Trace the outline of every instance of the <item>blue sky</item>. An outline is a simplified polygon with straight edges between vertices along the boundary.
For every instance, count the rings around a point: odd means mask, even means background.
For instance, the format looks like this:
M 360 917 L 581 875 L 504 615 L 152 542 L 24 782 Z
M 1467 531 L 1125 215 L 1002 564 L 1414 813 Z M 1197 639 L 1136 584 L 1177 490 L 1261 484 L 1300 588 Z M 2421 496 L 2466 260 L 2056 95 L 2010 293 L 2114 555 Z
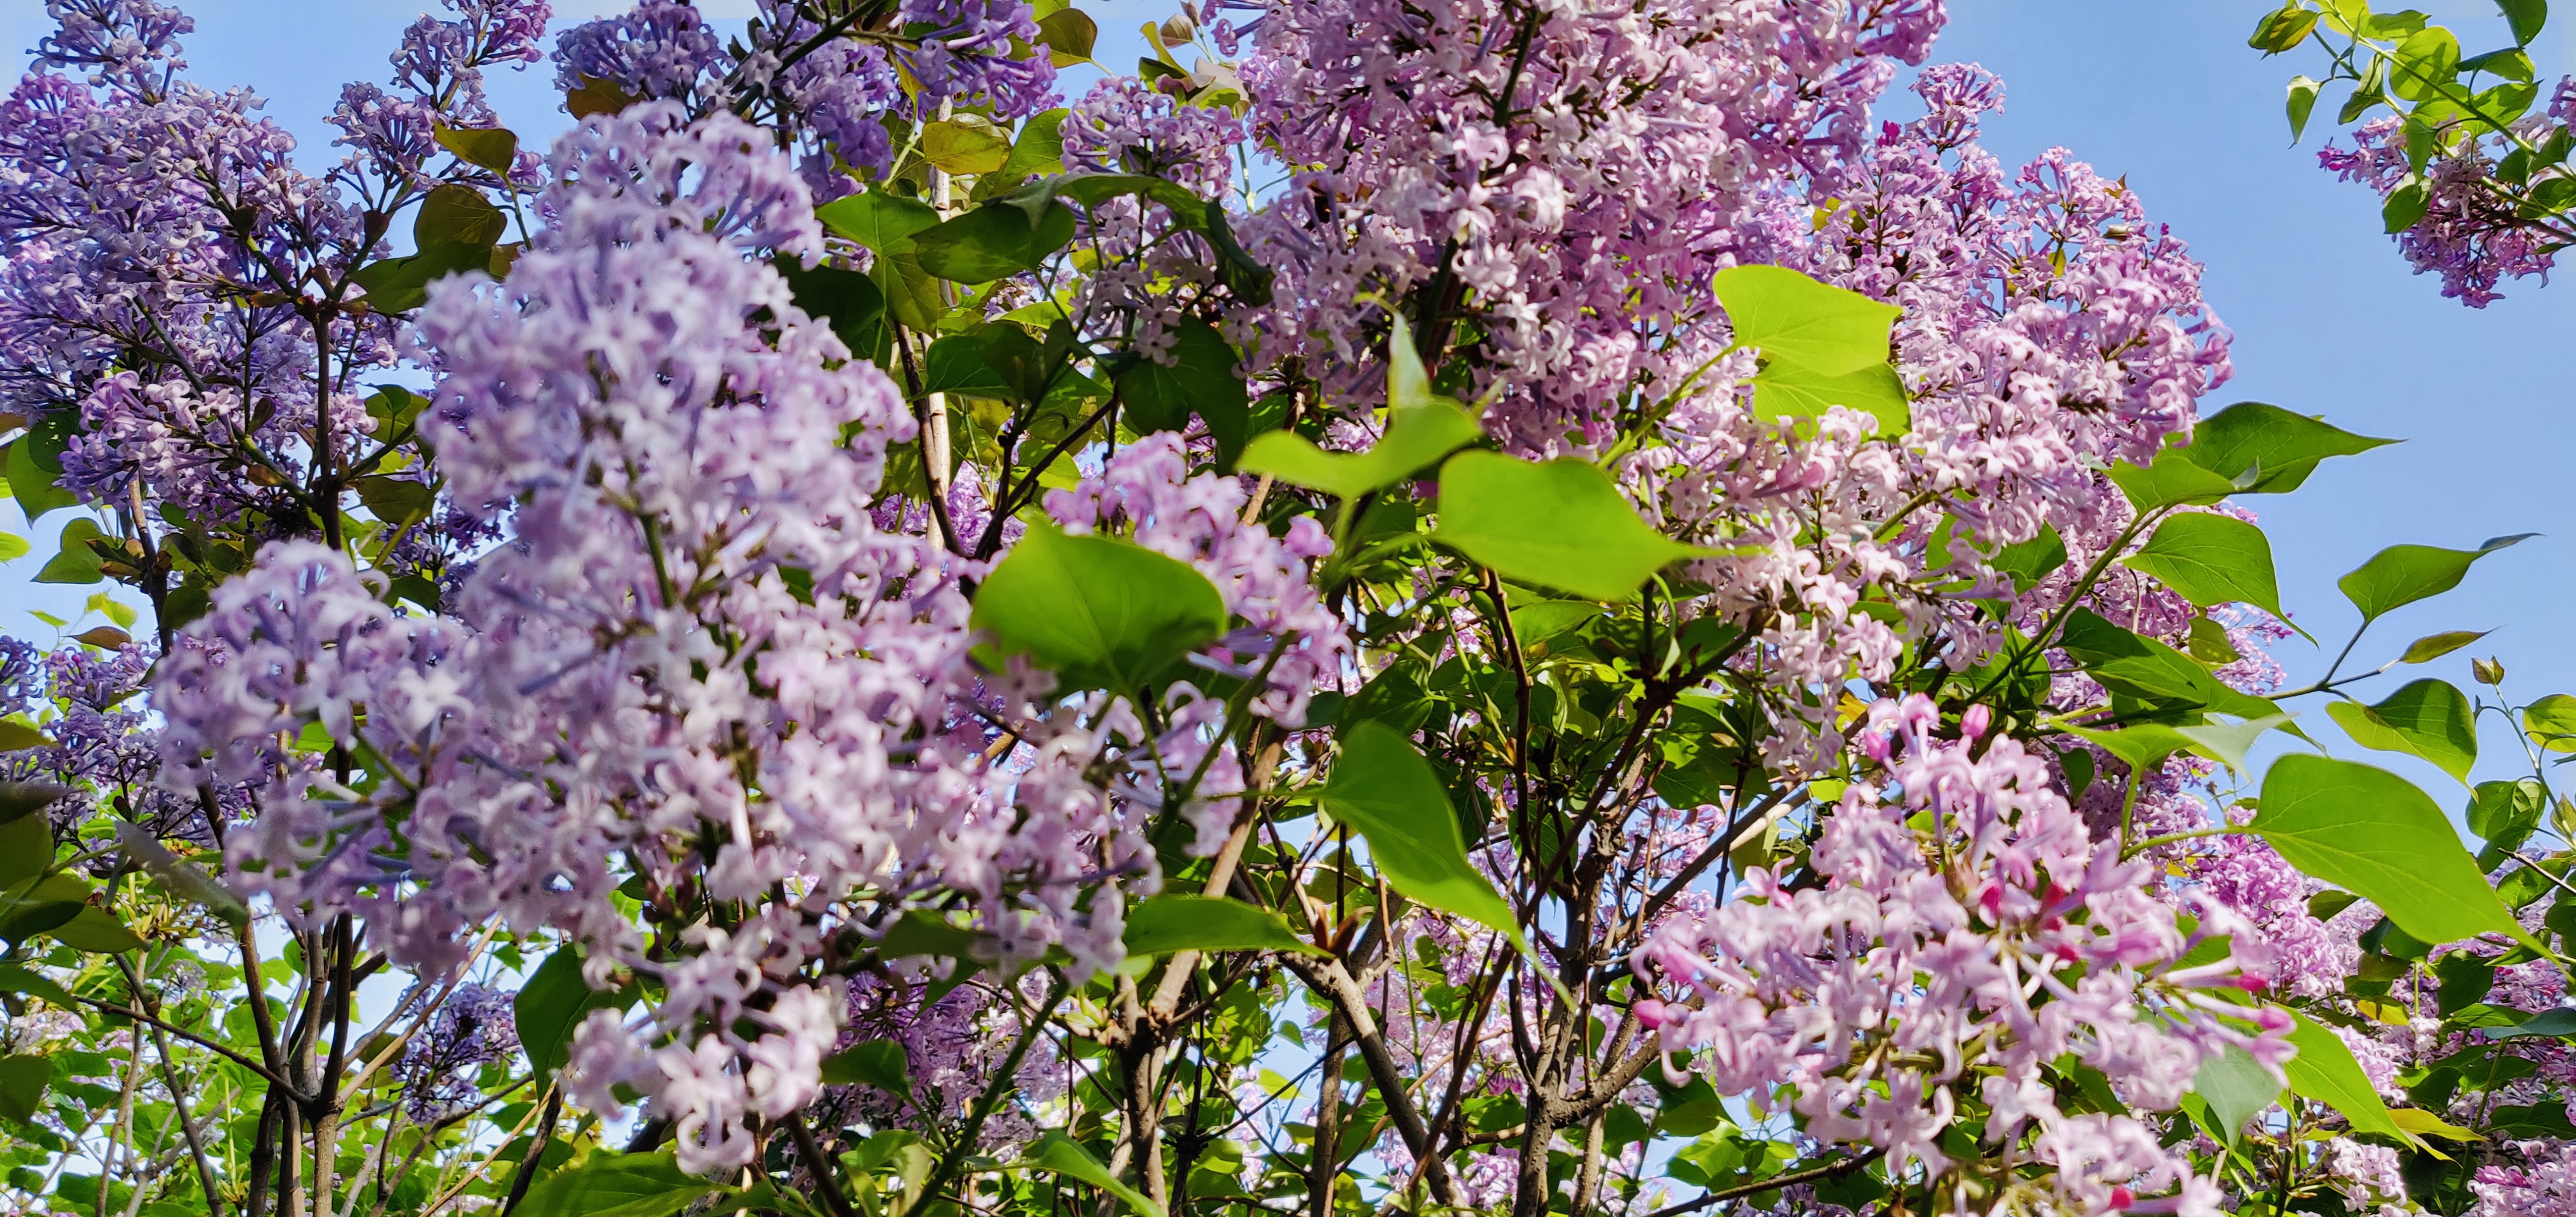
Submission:
M 2059 144 L 2130 183 L 2208 266 L 2207 297 L 2234 331 L 2237 378 L 2204 408 L 2257 398 L 2406 443 L 2330 465 L 2295 496 L 2254 500 L 2276 550 L 2286 605 L 2314 635 L 2338 646 L 2355 619 L 2333 581 L 2387 543 L 2414 542 L 2465 547 L 2508 532 L 2546 535 L 2485 561 L 2457 593 L 2386 618 L 2357 654 L 2375 661 L 2434 630 L 2498 628 L 2474 653 L 2502 655 L 2519 699 L 2576 686 L 2576 616 L 2565 572 L 2576 537 L 2576 485 L 2567 388 L 2576 364 L 2576 289 L 2523 284 L 2482 312 L 2440 298 L 2435 281 L 2412 276 L 2379 230 L 2376 199 L 2315 169 L 2319 131 L 2293 150 L 2280 109 L 2287 76 L 2316 66 L 2295 56 L 2264 62 L 2243 43 L 2263 4 L 2244 0 L 1957 0 L 1935 58 L 1981 62 L 2007 80 L 2007 108 L 1987 124 L 1986 144 L 2010 164 Z M 195 0 L 200 29 L 187 43 L 196 76 L 211 84 L 249 84 L 271 99 L 269 111 L 323 155 L 330 133 L 319 122 L 345 79 L 381 79 L 396 38 L 425 0 Z M 562 125 L 546 68 L 494 82 L 504 119 L 533 142 Z M 33 559 L 0 567 L 0 631 L 49 633 L 23 616 L 27 608 L 77 609 L 85 594 L 28 585 Z M 1166 15 L 1163 2 L 1093 1 L 1109 63 L 1132 61 L 1140 22 Z M 49 30 L 40 0 L 0 0 L 0 44 L 19 52 Z M 2424 5 L 2481 50 L 2499 26 L 2484 0 Z M 2576 46 L 2576 11 L 2539 46 L 2544 71 L 2563 70 Z M 2320 671 L 2325 658 L 2295 639 L 2280 654 L 2296 677 Z M 2420 670 L 2468 686 L 2467 652 Z M 2430 768 L 2393 762 L 2436 791 L 2459 789 Z M 565 0 L 559 13 L 605 10 L 615 0 Z M 28 533 L 11 505 L 0 505 L 0 529 Z M 749 0 L 714 0 L 711 11 L 740 15 Z M 2512 766 L 2490 756 L 2480 775 L 2509 776 Z M 40 553 L 64 516 L 41 522 Z M 2312 731 L 2325 727 L 2320 707 L 2303 718 Z

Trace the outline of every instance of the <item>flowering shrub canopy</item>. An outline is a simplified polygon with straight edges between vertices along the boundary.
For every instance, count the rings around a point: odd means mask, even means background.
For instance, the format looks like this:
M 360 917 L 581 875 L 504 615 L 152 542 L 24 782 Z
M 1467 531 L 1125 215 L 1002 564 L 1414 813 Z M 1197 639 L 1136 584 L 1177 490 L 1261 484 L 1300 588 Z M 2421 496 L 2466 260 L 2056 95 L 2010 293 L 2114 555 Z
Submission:
M 669 0 L 553 31 L 543 2 L 463 0 L 407 29 L 385 85 L 348 85 L 327 170 L 256 109 L 185 74 L 186 16 L 154 0 L 54 0 L 52 35 L 0 121 L 0 386 L 8 487 L 29 519 L 63 514 L 38 578 L 103 591 L 48 644 L 0 640 L 1 1151 L 17 1213 L 556 1214 L 1365 1213 L 2549 1213 L 2570 1202 L 2569 813 L 2545 762 L 2576 747 L 2576 699 L 2508 702 L 2497 663 L 2383 692 L 2362 683 L 2477 641 L 2449 633 L 2293 690 L 2267 650 L 2293 634 L 2252 504 L 2384 442 L 2260 402 L 2214 408 L 2229 348 L 2188 251 L 2125 186 L 2061 149 L 2011 168 L 1977 143 L 2004 82 L 1934 57 L 1938 0 L 1734 0 L 1624 7 L 1495 0 L 1209 0 L 1149 29 L 1157 56 L 1064 98 L 1096 28 L 1061 0 L 769 0 L 737 31 Z M 2533 775 L 2474 787 L 2464 842 L 2432 795 L 2365 761 L 2325 755 L 2293 719 L 2319 706 L 2356 742 L 2470 777 L 2484 712 L 2514 721 Z M 2449 589 L 2506 538 L 2469 550 L 2397 544 L 2343 581 L 2364 620 Z M 543 151 L 500 124 L 482 75 L 548 62 L 575 124 Z

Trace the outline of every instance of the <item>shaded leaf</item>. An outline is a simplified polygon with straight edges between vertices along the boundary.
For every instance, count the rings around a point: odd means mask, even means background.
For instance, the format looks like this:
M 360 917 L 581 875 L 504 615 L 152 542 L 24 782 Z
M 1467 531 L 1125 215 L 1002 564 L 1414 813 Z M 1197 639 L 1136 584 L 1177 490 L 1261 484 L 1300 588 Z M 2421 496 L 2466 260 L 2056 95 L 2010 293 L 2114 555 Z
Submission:
M 1037 269 L 1046 259 L 1071 241 L 1076 232 L 1076 218 L 1070 209 L 1058 204 L 1044 208 L 1033 220 L 1029 212 L 1010 203 L 997 201 L 976 208 L 911 236 L 920 265 L 931 273 L 959 283 L 978 284 Z
M 16 993 L 39 998 L 63 1010 L 78 1010 L 79 1006 L 69 993 L 52 979 L 27 967 L 14 964 L 0 965 L 0 992 Z
M 34 583 L 81 585 L 99 583 L 105 578 L 100 557 L 88 542 L 105 536 L 97 523 L 84 515 L 68 522 L 59 537 L 57 554 L 35 575 Z
M 64 945 L 87 953 L 114 954 L 140 949 L 145 944 L 115 914 L 101 907 L 84 904 L 73 917 L 44 932 Z
M 1140 354 L 1115 373 L 1113 380 L 1135 432 L 1183 431 L 1192 415 L 1200 417 L 1219 449 L 1220 468 L 1232 468 L 1248 440 L 1250 396 L 1237 366 L 1242 357 L 1214 326 L 1195 318 L 1185 318 L 1167 328 L 1173 339 L 1168 364 Z
M 582 954 L 569 944 L 554 950 L 526 981 L 514 998 L 513 1009 L 518 1035 L 536 1076 L 542 1078 L 565 1065 L 574 1031 L 593 1009 L 621 1009 L 625 1003 L 617 992 L 592 990 L 582 976 Z
M 2203 506 L 2215 504 L 2237 491 L 2233 480 L 2190 460 L 2183 449 L 2164 449 L 2150 466 L 2142 467 L 2125 463 L 2112 464 L 2106 474 L 2141 514 L 2173 506 Z
M 435 140 L 459 159 L 507 177 L 513 168 L 518 147 L 517 135 L 506 128 L 459 128 L 440 123 L 435 126 Z
M 2209 1106 L 2217 1124 L 2231 1144 L 2241 1137 L 2245 1123 L 2276 1103 L 2283 1089 L 2280 1079 L 2243 1049 L 2230 1044 L 2203 1061 L 2193 1081 L 2193 1092 L 2199 1095 Z
M 0 1056 L 0 1117 L 22 1124 L 31 1121 L 41 1108 L 44 1093 L 52 1078 L 52 1064 L 46 1057 L 31 1055 Z
M 897 1096 L 909 1095 L 912 1091 L 906 1052 L 902 1044 L 889 1040 L 878 1039 L 861 1042 L 823 1059 L 821 1076 L 825 1083 L 839 1085 L 865 1084 Z
M 5 467 L 9 490 L 28 520 L 32 521 L 55 509 L 73 506 L 78 502 L 77 496 L 56 486 L 59 468 L 48 470 L 40 460 L 38 434 L 32 431 L 7 446 Z
M 2566 694 L 2553 694 L 2542 697 L 2523 709 L 2521 716 L 2522 725 L 2533 743 L 2547 751 L 2566 753 L 2576 751 L 2576 698 Z
M 983 174 L 1001 169 L 1010 160 L 1011 142 L 1009 135 L 977 115 L 932 121 L 922 126 L 917 147 L 923 159 L 944 172 L 963 175 Z

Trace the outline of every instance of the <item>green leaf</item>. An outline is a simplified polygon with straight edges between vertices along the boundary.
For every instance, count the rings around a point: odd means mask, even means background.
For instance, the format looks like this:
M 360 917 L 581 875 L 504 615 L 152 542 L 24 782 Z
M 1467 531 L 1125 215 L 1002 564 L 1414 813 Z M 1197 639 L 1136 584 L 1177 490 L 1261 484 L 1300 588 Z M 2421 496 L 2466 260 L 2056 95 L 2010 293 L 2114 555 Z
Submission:
M 1591 463 L 1571 458 L 1539 463 L 1489 452 L 1468 451 L 1451 458 L 1441 469 L 1438 524 L 1432 536 L 1507 578 L 1530 585 L 1558 589 L 1601 601 L 1626 601 L 1658 570 L 1679 561 L 1716 552 L 1672 541 L 1642 519 L 1605 473 Z
M 2390 72 L 2389 89 L 2402 98 L 2421 101 L 2439 97 L 2441 86 L 2453 83 L 2461 58 L 2461 50 L 2456 37 L 2444 27 L 2427 26 L 2401 42 L 2393 53 L 2394 64 Z
M 2365 624 L 2398 607 L 2448 591 L 2459 584 L 2472 564 L 2481 558 L 2538 534 L 2521 534 L 2490 539 L 2476 550 L 2456 550 L 2420 545 L 2388 546 L 2338 582 L 2338 586 L 2363 616 Z
M 624 1003 L 619 992 L 592 990 L 582 976 L 582 952 L 569 944 L 553 951 L 528 979 L 514 999 L 514 1015 L 521 1044 L 537 1077 L 542 1078 L 565 1065 L 574 1031 L 593 1009 L 621 1009 Z
M 1214 641 L 1223 632 L 1228 617 L 1218 590 L 1188 564 L 1117 538 L 1068 535 L 1041 521 L 1005 557 L 976 592 L 970 624 L 995 640 L 977 653 L 988 668 L 1000 669 L 1004 656 L 1023 655 L 1059 674 L 1065 690 L 1107 689 L 1133 697 L 1185 655 Z
M 2234 481 L 2251 471 L 2256 475 L 2241 493 L 2284 493 L 2297 489 L 2322 460 L 2336 456 L 2355 455 L 2396 441 L 2351 434 L 2316 417 L 2303 415 L 2264 402 L 2239 402 L 2197 423 L 2190 444 L 2180 449 L 2181 458 Z
M 963 175 L 986 174 L 1000 169 L 1010 160 L 1011 142 L 1009 135 L 977 115 L 932 121 L 922 126 L 917 147 L 923 159 L 944 172 Z
M 2292 4 L 2262 17 L 2247 45 L 2269 55 L 2282 53 L 2296 47 L 2307 38 L 2320 19 L 2317 12 Z
M 1227 898 L 1165 893 L 1145 900 L 1128 910 L 1124 934 L 1125 950 L 1132 957 L 1168 955 L 1180 951 L 1281 951 L 1314 954 L 1318 949 L 1298 936 L 1281 915 Z
M 2287 714 L 2273 714 L 2236 723 L 2213 720 L 2200 725 L 2179 727 L 2160 723 L 2140 723 L 2115 731 L 2068 726 L 2069 731 L 2108 750 L 2132 767 L 2133 772 L 2151 769 L 2176 752 L 2191 751 L 2240 772 L 2245 768 L 2245 754 L 2260 736 L 2291 721 Z
M 1024 1165 L 1054 1172 L 1093 1186 L 1115 1197 L 1132 1209 L 1151 1217 L 1168 1217 L 1163 1207 L 1118 1179 L 1087 1150 L 1058 1130 L 1050 1129 L 1042 1134 L 1024 1161 Z
M 176 896 L 194 902 L 236 928 L 248 925 L 251 916 L 246 904 L 205 870 L 171 852 L 147 831 L 119 816 L 113 822 L 121 851 Z
M 44 932 L 57 941 L 76 950 L 89 953 L 114 954 L 141 949 L 144 944 L 117 916 L 105 908 L 84 904 L 71 919 Z
M 1062 172 L 1062 149 L 1061 126 L 1070 113 L 1066 108 L 1056 108 L 1029 116 L 1023 123 L 1006 161 L 996 174 L 998 178 L 1016 180 L 1032 174 L 1053 174 Z
M 1448 793 L 1433 769 L 1403 734 L 1381 723 L 1363 720 L 1341 731 L 1341 751 L 1319 799 L 1334 818 L 1358 831 L 1368 843 L 1372 859 L 1392 887 L 1418 903 L 1476 921 L 1511 937 L 1516 944 L 1524 942 L 1512 911 L 1485 876 L 1471 865 Z
M 2280 712 L 2273 703 L 2241 692 L 2217 680 L 2204 665 L 2160 641 L 2139 636 L 2108 622 L 2086 608 L 2072 612 L 2060 637 L 2060 647 L 2110 692 L 2169 708 L 2216 710 L 2249 720 L 2267 719 Z
M 2463 816 L 2470 831 L 2492 848 L 2515 851 L 2536 830 L 2549 802 L 2549 790 L 2534 778 L 2481 782 L 2474 788 L 2473 799 Z
M 2193 1089 L 2207 1104 L 2230 1145 L 2240 1139 L 2245 1123 L 2277 1102 L 2283 1089 L 2280 1079 L 2243 1049 L 2225 1044 L 2217 1055 L 2204 1059 L 2194 1079 Z
M 0 824 L 0 885 L 14 885 L 43 874 L 52 864 L 54 857 L 54 841 L 48 817 L 23 814 Z
M 1113 380 L 1128 413 L 1129 424 L 1137 433 L 1184 430 L 1192 413 L 1200 417 L 1219 447 L 1220 467 L 1231 468 L 1249 439 L 1249 394 L 1237 367 L 1242 357 L 1214 326 L 1195 318 L 1185 318 L 1169 327 L 1173 340 L 1168 365 L 1151 357 L 1137 356 L 1116 372 Z
M 1899 437 L 1910 431 L 1910 399 L 1894 368 L 1883 362 L 1845 373 L 1828 373 L 1785 361 L 1776 361 L 1763 368 L 1754 379 L 1756 418 L 1818 417 L 1837 404 L 1866 413 L 1875 418 L 1877 435 Z
M 898 1096 L 912 1094 L 906 1051 L 901 1044 L 890 1040 L 865 1040 L 822 1061 L 821 1076 L 825 1083 L 839 1085 L 865 1084 Z
M 2551 694 L 2535 701 L 2524 709 L 2521 716 L 2523 727 L 2534 743 L 2546 751 L 2565 753 L 2576 752 L 2576 698 L 2566 694 Z
M 0 966 L 0 992 L 16 993 L 39 998 L 63 1010 L 74 1011 L 80 1008 L 74 998 L 53 979 L 24 966 L 9 964 Z
M 911 909 L 898 917 L 877 945 L 880 955 L 889 959 L 928 956 L 938 956 L 966 960 L 989 958 L 992 953 L 989 936 L 973 930 L 953 925 L 936 913 L 921 909 Z
M 2399 661 L 2408 664 L 2421 664 L 2443 656 L 2482 639 L 2491 631 L 2449 631 L 2420 638 L 2408 646 Z
M 2507 20 L 2512 36 L 2518 46 L 2529 47 L 2543 30 L 2547 19 L 2547 0 L 2496 0 L 2497 6 Z
M 2510 1026 L 2486 1029 L 2487 1036 L 2494 1039 L 2534 1037 L 2552 1037 L 2563 1038 L 2576 1037 L 2576 1009 L 2556 1008 L 2539 1013 L 2527 1020 Z
M 2428 185 L 2421 176 L 2411 175 L 2399 183 L 2384 199 L 2382 211 L 2384 232 L 2392 235 L 2404 232 L 2422 220 L 2429 210 L 2431 198 Z
M 1747 265 L 1718 272 L 1711 284 L 1733 327 L 1736 346 L 1758 348 L 1767 364 L 1789 363 L 1827 375 L 1850 374 L 1888 361 L 1891 329 L 1902 310 L 1857 292 L 1827 285 L 1798 272 L 1773 265 Z
M 2231 516 L 2202 511 L 2175 514 L 2162 523 L 2145 546 L 2121 560 L 2121 564 L 2151 576 L 2198 607 L 2206 608 L 2228 603 L 2247 603 L 2282 619 L 2272 552 L 2268 540 L 2256 526 Z
M 452 153 L 460 160 L 486 169 L 506 177 L 514 166 L 519 141 L 514 133 L 504 128 L 459 128 L 439 123 L 435 125 L 435 137 L 438 144 Z
M 0 720 L 0 752 L 11 752 L 50 746 L 54 742 L 37 729 L 14 721 Z
M 1074 239 L 1077 221 L 1071 209 L 1055 203 L 1033 217 L 1028 210 L 1008 202 L 997 200 L 912 235 L 920 265 L 931 273 L 959 283 L 980 284 L 1039 268 L 1046 259 Z
M 1018 397 L 1013 385 L 986 361 L 982 343 L 969 335 L 950 335 L 933 342 L 923 358 L 921 390 L 925 393 L 943 393 L 998 400 L 1010 400 Z
M 2493 932 L 2527 942 L 2528 936 L 2486 880 L 2442 812 L 2421 790 L 2397 775 L 2368 765 L 2295 753 L 2275 762 L 2265 778 L 2252 831 L 2262 835 L 2295 869 L 2372 901 L 2406 934 L 2429 943 L 2451 942 Z
M 46 470 L 40 461 L 38 435 L 32 431 L 7 446 L 5 470 L 10 491 L 28 520 L 32 521 L 55 509 L 73 506 L 78 502 L 77 496 L 58 487 L 56 481 L 60 469 Z
M 2409 753 L 2428 761 L 2464 783 L 2476 759 L 2477 747 L 2473 708 L 2463 692 L 2443 681 L 2425 678 L 2404 686 L 2379 703 L 2366 707 L 2357 702 L 2339 701 L 2329 706 L 2329 713 L 2358 745 L 2376 750 Z
M 32 544 L 24 537 L 0 531 L 0 562 L 14 561 L 32 551 Z M 6 490 L 6 481 L 0 481 L 0 490 Z
M 884 292 L 870 275 L 837 267 L 822 266 L 806 269 L 792 256 L 779 257 L 772 264 L 786 282 L 796 305 L 812 318 L 825 321 L 856 359 L 883 364 L 891 353 L 889 333 L 886 326 L 887 301 Z
M 1039 20 L 1039 41 L 1050 48 L 1053 65 L 1060 69 L 1091 61 L 1097 39 L 1097 24 L 1089 15 L 1078 9 L 1068 7 L 1049 14 Z
M 100 557 L 86 542 L 104 537 L 97 523 L 84 515 L 68 522 L 60 535 L 57 554 L 37 573 L 34 583 L 81 585 L 98 583 L 104 579 Z
M 2320 83 L 2302 74 L 2293 77 L 2288 87 L 2286 110 L 2295 145 L 2298 142 L 2311 115 L 2321 88 Z
M 34 813 L 75 792 L 72 788 L 45 781 L 0 781 L 0 826 L 4 826 Z M 0 721 L 0 751 L 12 751 L 29 745 L 9 742 L 11 731 L 34 733 L 29 729 L 14 723 Z M 43 741 L 42 735 L 35 735 L 38 741 Z
M 816 219 L 831 231 L 881 255 L 890 253 L 916 234 L 941 223 L 939 212 L 925 203 L 878 189 L 836 200 L 816 209 Z
M 514 1212 L 514 1217 L 671 1217 L 701 1198 L 734 1190 L 723 1185 L 681 1172 L 671 1154 L 616 1154 L 596 1150 L 583 1164 L 554 1172 L 537 1181 Z
M 52 1078 L 52 1065 L 48 1057 L 31 1055 L 11 1055 L 0 1058 L 0 1116 L 21 1124 L 30 1122 L 41 1109 L 44 1093 Z
M 2106 473 L 2140 514 L 2175 506 L 2204 506 L 2214 504 L 2237 492 L 2234 480 L 2193 462 L 2183 449 L 2168 448 L 2160 452 L 2154 462 L 2145 468 L 2121 462 L 2110 466 Z
M 1389 340 L 1389 406 L 1380 439 L 1365 452 L 1357 454 L 1328 452 L 1290 431 L 1273 431 L 1256 438 L 1246 450 L 1239 467 L 1244 472 L 1271 475 L 1288 484 L 1320 490 L 1347 501 L 1401 481 L 1482 435 L 1477 423 L 1456 400 L 1432 391 L 1403 316 L 1395 315 Z
M 2299 1051 L 2283 1068 L 2291 1092 L 2326 1105 L 2341 1113 L 2355 1132 L 2375 1133 L 2406 1142 L 2414 1139 L 2391 1118 L 2390 1112 L 2348 1047 L 2328 1029 L 2293 1011 L 2297 1023 L 2287 1038 Z
M 414 225 L 414 240 L 423 251 L 441 245 L 489 248 L 507 231 L 507 216 L 477 189 L 453 183 L 435 186 L 423 200 Z

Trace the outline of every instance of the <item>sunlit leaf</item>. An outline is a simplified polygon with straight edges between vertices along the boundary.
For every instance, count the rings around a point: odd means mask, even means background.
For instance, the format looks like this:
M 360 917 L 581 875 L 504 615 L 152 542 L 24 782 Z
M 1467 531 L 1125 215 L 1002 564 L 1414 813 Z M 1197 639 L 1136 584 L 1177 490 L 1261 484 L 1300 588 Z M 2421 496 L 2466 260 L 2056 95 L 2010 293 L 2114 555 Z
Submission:
M 1223 631 L 1228 617 L 1217 589 L 1188 564 L 1114 537 L 1068 535 L 1042 522 L 1032 527 L 977 590 L 970 624 L 995 640 L 979 652 L 987 666 L 999 669 L 1008 655 L 1023 655 L 1058 674 L 1066 690 L 1099 688 L 1135 694 L 1190 652 L 1212 643 Z
M 1674 562 L 1715 552 L 1673 541 L 1643 520 L 1607 475 L 1591 463 L 1570 458 L 1538 463 L 1491 452 L 1470 451 L 1451 458 L 1441 469 L 1438 525 L 1432 537 L 1510 579 L 1605 601 L 1626 601 L 1653 574 Z
M 2448 820 L 2428 796 L 2400 776 L 2368 765 L 2295 753 L 2277 760 L 2265 776 L 2253 829 L 2297 870 L 2373 901 L 2403 932 L 2425 942 L 2446 943 L 2494 932 L 2523 941 L 2529 937 L 2478 868 Z
M 1160 956 L 1182 951 L 1282 951 L 1318 954 L 1317 948 L 1297 935 L 1280 914 L 1225 898 L 1172 893 L 1146 899 L 1128 910 L 1123 942 L 1129 956 Z
M 1392 887 L 1415 902 L 1476 921 L 1520 941 L 1517 919 L 1488 879 L 1470 863 L 1449 795 L 1433 769 L 1403 734 L 1376 721 L 1360 721 L 1341 731 L 1341 751 L 1319 799 L 1335 819 L 1358 831 L 1369 845 L 1370 856 Z
M 2426 760 L 2465 783 L 2477 756 L 2477 742 L 2473 709 L 2467 695 L 2444 681 L 2427 679 L 2410 683 L 2373 706 L 2342 700 L 2329 705 L 2329 713 L 2356 743 L 2375 750 L 2405 752 Z

